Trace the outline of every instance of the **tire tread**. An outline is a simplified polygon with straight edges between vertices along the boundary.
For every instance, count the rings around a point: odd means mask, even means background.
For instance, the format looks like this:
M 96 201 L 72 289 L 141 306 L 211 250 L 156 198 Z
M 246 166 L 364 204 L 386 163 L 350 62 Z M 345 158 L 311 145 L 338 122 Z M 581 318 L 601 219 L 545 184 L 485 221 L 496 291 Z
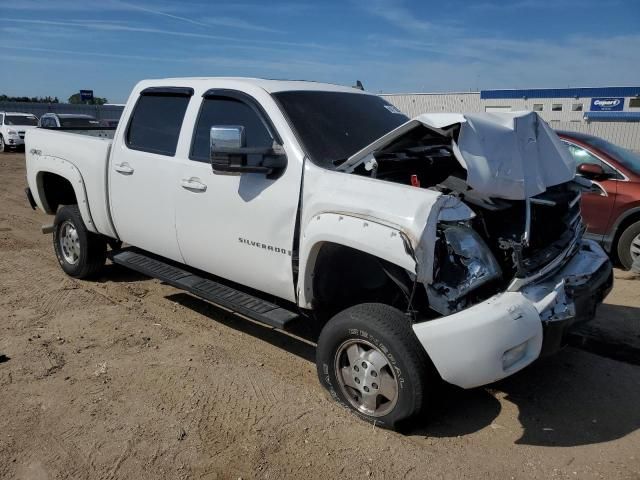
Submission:
M 413 331 L 410 320 L 401 312 L 395 308 L 385 304 L 375 303 L 366 303 L 350 307 L 339 313 L 329 321 L 321 333 L 318 343 L 318 353 L 317 364 L 319 377 L 324 386 L 322 364 L 329 351 L 333 351 L 333 337 L 338 337 L 345 329 L 370 327 L 371 330 L 382 335 L 386 343 L 393 344 L 394 354 L 401 357 L 401 361 L 405 368 L 405 376 L 410 379 L 413 392 L 409 410 L 404 416 L 388 420 L 389 427 L 397 428 L 400 423 L 421 413 L 426 407 L 429 400 L 426 389 L 431 384 L 432 374 L 431 362 L 426 352 Z M 371 422 L 377 421 L 372 417 L 366 417 L 358 412 L 359 417 Z

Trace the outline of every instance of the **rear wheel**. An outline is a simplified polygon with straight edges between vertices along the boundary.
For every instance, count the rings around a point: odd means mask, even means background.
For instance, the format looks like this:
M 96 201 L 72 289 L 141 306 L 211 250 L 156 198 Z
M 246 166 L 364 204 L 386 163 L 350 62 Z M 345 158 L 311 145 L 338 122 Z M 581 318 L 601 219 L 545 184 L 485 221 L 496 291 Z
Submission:
M 626 228 L 619 237 L 617 248 L 618 257 L 622 265 L 626 269 L 630 269 L 632 265 L 640 256 L 640 221 L 637 221 Z
M 106 241 L 103 237 L 87 230 L 80 213 L 77 205 L 67 205 L 60 208 L 57 213 L 54 222 L 53 243 L 55 252 L 62 269 L 70 276 L 77 278 L 87 278 L 97 273 L 105 263 L 106 257 Z
M 4 152 L 5 150 L 5 145 L 4 140 L 1 134 L 0 136 L 0 153 Z
M 433 388 L 429 359 L 416 337 L 406 316 L 398 310 L 387 305 L 370 303 L 353 306 L 339 313 L 329 321 L 322 331 L 318 341 L 316 361 L 319 379 L 335 400 L 355 412 L 359 417 L 384 428 L 395 429 L 401 427 L 403 421 L 416 416 L 423 408 L 428 396 L 428 388 Z

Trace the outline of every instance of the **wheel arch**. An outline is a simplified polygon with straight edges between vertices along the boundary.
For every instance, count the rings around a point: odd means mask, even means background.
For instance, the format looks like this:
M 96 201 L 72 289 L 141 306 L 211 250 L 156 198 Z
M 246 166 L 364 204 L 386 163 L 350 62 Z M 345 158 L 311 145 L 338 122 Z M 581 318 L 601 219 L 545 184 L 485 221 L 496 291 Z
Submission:
M 337 213 L 326 213 L 313 216 L 301 235 L 300 268 L 298 286 L 298 300 L 301 307 L 315 310 L 318 305 L 318 285 L 323 279 L 318 274 L 324 262 L 332 261 L 332 266 L 339 265 L 344 271 L 347 266 L 342 262 L 356 262 L 364 272 L 373 273 L 368 269 L 373 262 L 379 263 L 381 268 L 388 275 L 385 267 L 391 267 L 405 275 L 406 271 L 415 272 L 416 265 L 410 248 L 407 244 L 408 240 L 400 229 L 365 219 Z M 331 278 L 337 278 L 337 273 Z
M 610 242 L 606 246 L 607 250 L 612 258 L 620 265 L 624 266 L 623 262 L 620 257 L 619 248 L 619 243 L 622 235 L 629 227 L 635 223 L 640 222 L 640 207 L 634 207 L 634 208 L 622 215 L 618 220 L 610 238 Z
M 37 196 L 36 201 L 47 214 L 54 215 L 60 205 L 71 204 L 77 204 L 83 220 L 88 230 L 92 232 L 97 233 L 90 211 L 84 181 L 80 172 L 74 165 L 67 161 L 60 159 L 50 159 L 46 167 L 36 173 L 36 180 Z
M 640 220 L 640 204 L 639 204 L 627 210 L 618 217 L 612 227 L 609 236 L 609 242 L 605 241 L 607 250 L 611 252 L 616 252 L 618 241 L 621 235 L 628 226 Z

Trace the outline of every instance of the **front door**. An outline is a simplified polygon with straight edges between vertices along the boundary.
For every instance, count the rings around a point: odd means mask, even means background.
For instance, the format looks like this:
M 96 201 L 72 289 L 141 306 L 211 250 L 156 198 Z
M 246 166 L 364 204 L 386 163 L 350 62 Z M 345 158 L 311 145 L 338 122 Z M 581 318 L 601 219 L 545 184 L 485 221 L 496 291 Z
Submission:
M 111 213 L 119 238 L 127 243 L 177 261 L 182 261 L 177 241 L 175 227 L 175 186 L 181 172 L 175 154 L 184 117 L 192 93 L 191 89 L 165 88 L 154 87 L 142 91 L 132 113 L 125 131 L 114 144 L 109 167 L 109 185 Z
M 301 177 L 301 165 L 289 157 L 287 167 L 280 177 L 271 179 L 262 174 L 246 173 L 239 175 L 214 174 L 209 159 L 211 126 L 244 126 L 247 147 L 270 147 L 278 135 L 266 113 L 247 95 L 218 92 L 214 94 L 206 94 L 196 120 L 189 155 L 180 160 L 180 183 L 177 194 L 176 226 L 179 244 L 185 263 L 238 283 L 291 301 L 295 300 L 292 259 Z M 260 160 L 249 155 L 248 164 Z

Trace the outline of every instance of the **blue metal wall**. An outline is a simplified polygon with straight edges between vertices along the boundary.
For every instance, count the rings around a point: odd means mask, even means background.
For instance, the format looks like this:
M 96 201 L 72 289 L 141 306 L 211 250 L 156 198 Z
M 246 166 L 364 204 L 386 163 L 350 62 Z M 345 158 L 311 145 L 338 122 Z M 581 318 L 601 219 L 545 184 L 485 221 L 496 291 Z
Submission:
M 633 97 L 640 96 L 640 87 L 597 87 L 593 88 L 561 88 L 539 89 L 491 90 L 482 90 L 480 93 L 480 99 L 510 99 L 533 98 L 581 98 L 604 97 Z

